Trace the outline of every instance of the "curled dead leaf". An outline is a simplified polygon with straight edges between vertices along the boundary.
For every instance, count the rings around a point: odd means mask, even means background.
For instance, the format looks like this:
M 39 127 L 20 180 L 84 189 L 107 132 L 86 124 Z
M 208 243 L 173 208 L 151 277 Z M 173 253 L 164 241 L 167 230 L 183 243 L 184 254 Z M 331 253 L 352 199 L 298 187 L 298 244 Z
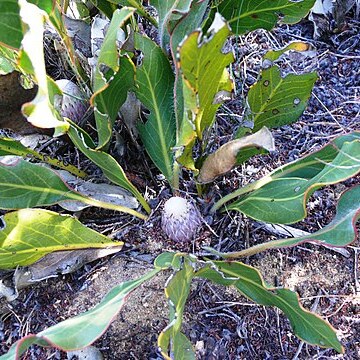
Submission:
M 253 134 L 245 137 L 228 142 L 222 146 L 216 151 L 208 156 L 201 169 L 197 180 L 201 183 L 207 183 L 212 181 L 217 177 L 226 173 L 232 169 L 236 164 L 236 156 L 241 149 L 248 147 L 259 147 L 270 151 L 274 150 L 274 139 L 268 128 L 264 127 L 260 129 L 260 130 Z

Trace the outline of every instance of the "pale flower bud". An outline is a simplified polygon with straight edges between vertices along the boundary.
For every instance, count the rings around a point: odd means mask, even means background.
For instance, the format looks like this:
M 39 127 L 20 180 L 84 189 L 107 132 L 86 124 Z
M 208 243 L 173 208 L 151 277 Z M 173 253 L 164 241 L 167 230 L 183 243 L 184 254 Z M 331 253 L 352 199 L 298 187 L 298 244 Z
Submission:
M 173 197 L 165 202 L 162 217 L 162 228 L 168 237 L 174 241 L 181 242 L 186 242 L 191 240 L 202 222 L 201 216 L 199 210 L 189 201 L 180 197 Z
M 80 123 L 84 116 L 88 108 L 88 104 L 84 97 L 83 93 L 77 85 L 71 81 L 66 79 L 56 80 L 56 83 L 63 93 L 63 96 L 56 95 L 55 98 L 54 105 L 61 115 L 62 116 L 68 118 L 78 124 Z

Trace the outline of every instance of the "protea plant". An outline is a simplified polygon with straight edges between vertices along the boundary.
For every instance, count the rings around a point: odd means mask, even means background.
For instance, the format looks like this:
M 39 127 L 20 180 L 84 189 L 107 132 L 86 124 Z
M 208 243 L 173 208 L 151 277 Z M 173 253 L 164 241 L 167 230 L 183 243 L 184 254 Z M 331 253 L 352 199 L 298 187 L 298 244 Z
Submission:
M 202 220 L 200 212 L 194 204 L 185 198 L 174 196 L 169 199 L 165 202 L 162 214 L 162 229 L 170 239 L 179 242 L 186 242 L 191 240 L 196 232 L 196 231 L 201 224 Z
M 88 103 L 79 87 L 70 80 L 62 79 L 55 82 L 63 93 L 63 95 L 61 96 L 56 95 L 55 103 L 55 107 L 59 112 L 62 116 L 70 119 L 79 125 L 81 123 L 88 108 Z

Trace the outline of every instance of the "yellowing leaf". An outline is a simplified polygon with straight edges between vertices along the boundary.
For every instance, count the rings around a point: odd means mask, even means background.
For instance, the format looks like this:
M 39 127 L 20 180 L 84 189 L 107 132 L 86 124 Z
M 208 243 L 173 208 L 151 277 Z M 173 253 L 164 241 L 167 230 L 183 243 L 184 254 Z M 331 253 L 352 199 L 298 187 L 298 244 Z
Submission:
M 54 251 L 93 248 L 101 248 L 122 246 L 122 242 L 115 242 L 105 236 L 98 233 L 81 224 L 78 220 L 68 215 L 60 215 L 54 212 L 40 209 L 23 209 L 5 214 L 2 219 L 4 225 L 0 233 L 0 269 L 7 269 L 14 268 L 17 266 L 25 266 L 33 263 L 45 255 Z
M 20 56 L 20 62 L 31 61 L 32 73 L 38 86 L 38 93 L 32 102 L 23 105 L 22 110 L 28 121 L 35 126 L 43 128 L 55 128 L 55 135 L 61 134 L 68 128 L 68 124 L 64 122 L 54 109 L 53 104 L 53 100 L 49 95 L 62 94 L 51 79 L 47 77 L 45 66 L 43 42 L 43 33 L 44 29 L 45 13 L 36 6 L 23 0 L 19 0 L 20 8 L 20 15 L 22 20 L 28 28 L 24 35 L 22 42 L 22 50 Z

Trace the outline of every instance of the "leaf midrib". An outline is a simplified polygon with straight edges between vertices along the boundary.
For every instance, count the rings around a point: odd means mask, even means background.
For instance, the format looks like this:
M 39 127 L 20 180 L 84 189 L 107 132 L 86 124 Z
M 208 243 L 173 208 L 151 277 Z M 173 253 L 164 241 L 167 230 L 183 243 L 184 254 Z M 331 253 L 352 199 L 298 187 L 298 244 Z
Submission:
M 294 4 L 298 4 L 293 2 L 291 3 L 289 3 L 286 5 L 263 9 L 251 11 L 243 13 L 242 14 L 231 19 L 229 22 L 230 23 L 237 21 L 243 18 L 248 17 L 254 14 L 265 13 L 270 11 L 274 11 L 283 9 L 288 8 L 294 6 Z
M 160 110 L 158 106 L 157 98 L 155 94 L 154 89 L 150 80 L 150 77 L 148 72 L 145 67 L 143 70 L 149 85 L 149 90 L 151 94 L 153 107 L 155 115 L 157 126 L 159 130 L 160 135 L 159 133 L 160 144 L 162 151 L 166 170 L 168 173 L 166 177 L 170 180 L 172 173 L 172 169 L 168 154 L 168 149 L 165 140 L 165 134 L 161 118 Z

